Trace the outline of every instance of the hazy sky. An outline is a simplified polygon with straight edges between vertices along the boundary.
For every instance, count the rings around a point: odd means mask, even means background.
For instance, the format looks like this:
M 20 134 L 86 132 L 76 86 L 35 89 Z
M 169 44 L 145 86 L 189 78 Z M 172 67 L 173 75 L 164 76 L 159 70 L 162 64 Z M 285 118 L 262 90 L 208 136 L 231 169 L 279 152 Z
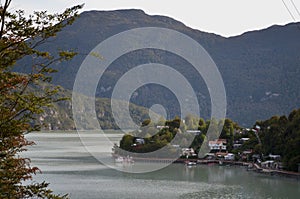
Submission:
M 276 24 L 284 25 L 291 22 L 300 21 L 300 0 L 13 0 L 13 4 L 12 9 L 23 9 L 28 12 L 32 12 L 34 10 L 47 10 L 51 12 L 58 12 L 64 10 L 64 8 L 69 7 L 73 5 L 85 3 L 84 10 L 110 10 L 130 8 L 137 8 L 142 9 L 148 14 L 152 15 L 156 14 L 168 16 L 178 20 L 193 28 L 208 32 L 211 32 L 225 36 L 231 36 L 240 34 L 246 31 L 261 29 Z

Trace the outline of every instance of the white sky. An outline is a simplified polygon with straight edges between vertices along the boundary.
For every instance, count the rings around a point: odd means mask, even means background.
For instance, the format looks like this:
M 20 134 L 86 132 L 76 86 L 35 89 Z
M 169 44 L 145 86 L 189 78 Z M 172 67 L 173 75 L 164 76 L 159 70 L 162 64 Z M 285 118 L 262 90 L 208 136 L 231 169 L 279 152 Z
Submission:
M 47 10 L 50 12 L 56 12 L 63 11 L 64 8 L 79 4 L 85 3 L 85 6 L 83 10 L 110 10 L 130 8 L 138 8 L 143 10 L 148 14 L 156 14 L 168 16 L 180 21 L 193 28 L 208 32 L 212 32 L 224 36 L 232 36 L 240 34 L 250 30 L 256 30 L 265 28 L 275 24 L 283 25 L 291 22 L 300 21 L 300 0 L 13 0 L 13 4 L 12 9 L 23 9 L 28 13 L 34 10 Z

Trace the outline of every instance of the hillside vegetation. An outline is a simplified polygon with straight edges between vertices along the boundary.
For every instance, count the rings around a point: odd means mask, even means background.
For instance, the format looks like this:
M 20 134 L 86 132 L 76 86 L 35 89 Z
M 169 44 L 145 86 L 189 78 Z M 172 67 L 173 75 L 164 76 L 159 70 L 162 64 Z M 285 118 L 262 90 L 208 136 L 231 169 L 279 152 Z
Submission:
M 118 10 L 116 11 L 90 11 L 82 13 L 72 26 L 67 27 L 54 38 L 42 45 L 42 49 L 53 52 L 57 49 L 75 49 L 79 54 L 72 61 L 58 66 L 52 66 L 60 71 L 53 75 L 53 83 L 72 90 L 76 75 L 82 61 L 97 44 L 113 35 L 129 29 L 141 27 L 160 27 L 169 28 L 184 33 L 198 42 L 206 49 L 218 66 L 226 88 L 228 102 L 227 117 L 245 126 L 251 125 L 257 120 L 267 119 L 273 115 L 288 114 L 288 110 L 294 109 L 300 106 L 300 92 L 299 88 L 300 82 L 300 59 L 299 54 L 300 48 L 299 23 L 289 24 L 285 26 L 273 26 L 264 30 L 249 32 L 237 37 L 225 38 L 214 34 L 202 32 L 188 27 L 182 23 L 171 18 L 163 16 L 150 16 L 139 10 Z M 190 82 L 198 96 L 201 110 L 201 117 L 208 119 L 210 115 L 210 97 L 206 86 L 201 76 L 197 74 L 190 64 L 185 60 L 171 53 L 153 49 L 146 49 L 131 52 L 119 58 L 113 62 L 99 82 L 97 92 L 97 97 L 110 98 L 114 87 L 118 79 L 126 72 L 137 65 L 154 62 L 163 64 L 173 67 L 186 77 Z M 137 90 L 131 99 L 132 103 L 148 108 L 155 104 L 165 105 L 170 119 L 178 115 L 178 104 L 171 92 L 164 88 L 153 85 L 146 85 Z M 19 66 L 24 66 L 31 61 L 27 58 L 19 62 Z M 30 68 L 19 67 L 17 71 L 28 72 Z
M 55 102 L 51 107 L 46 107 L 44 113 L 36 116 L 37 120 L 36 119 L 34 123 L 44 124 L 42 129 L 47 130 L 75 130 L 76 128 L 73 120 L 72 105 L 71 96 L 72 98 L 72 92 L 66 89 L 60 88 L 58 93 L 56 95 L 57 99 L 61 98 L 65 98 L 67 100 Z M 97 117 L 99 123 L 102 129 L 117 129 L 119 128 L 114 119 L 112 115 L 111 106 L 111 100 L 106 98 L 95 98 L 95 105 Z M 133 104 L 129 104 L 130 115 L 135 123 L 140 124 L 144 120 L 149 118 L 149 110 L 143 107 L 138 106 Z M 88 119 L 83 117 L 80 122 L 85 125 L 80 127 L 86 130 L 98 128 L 97 124 L 92 124 Z M 82 112 L 88 113 L 92 111 L 88 107 L 86 103 L 88 97 L 83 95 L 79 95 L 81 103 Z M 32 86 L 29 88 L 29 92 L 32 91 L 39 93 L 40 89 L 44 89 L 55 86 L 45 83 L 38 86 Z M 127 118 L 121 121 L 121 125 L 126 128 L 128 121 L 124 120 Z M 158 115 L 152 112 L 153 117 L 158 117 Z M 116 101 L 120 104 L 125 102 L 120 101 Z

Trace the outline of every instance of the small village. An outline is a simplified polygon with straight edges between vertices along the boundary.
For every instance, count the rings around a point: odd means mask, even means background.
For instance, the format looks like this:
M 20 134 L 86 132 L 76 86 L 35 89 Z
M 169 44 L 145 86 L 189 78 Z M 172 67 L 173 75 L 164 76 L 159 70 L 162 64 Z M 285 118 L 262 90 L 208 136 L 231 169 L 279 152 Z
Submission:
M 246 167 L 248 171 L 255 171 L 261 173 L 295 178 L 300 179 L 300 164 L 298 164 L 298 172 L 294 172 L 286 171 L 282 159 L 281 155 L 271 153 L 267 154 L 259 153 L 252 147 L 247 148 L 250 142 L 253 142 L 253 138 L 258 144 L 262 145 L 262 142 L 260 138 L 260 133 L 261 127 L 256 124 L 253 128 L 235 129 L 232 137 L 234 138 L 231 142 L 227 139 L 221 138 L 207 141 L 209 152 L 202 156 L 198 155 L 197 149 L 190 147 L 182 147 L 180 144 L 171 146 L 177 150 L 179 159 L 174 160 L 167 157 L 160 158 L 156 157 L 133 157 L 128 155 L 123 156 L 118 153 L 117 145 L 114 146 L 113 151 L 113 155 L 116 163 L 134 163 L 135 161 L 142 162 L 182 163 L 189 167 L 193 167 L 199 164 L 226 166 L 230 166 L 237 165 Z M 132 136 L 131 151 L 137 153 L 149 142 L 149 138 L 138 137 Z M 201 130 L 186 130 L 181 134 L 196 136 L 194 137 L 200 136 L 203 134 Z M 156 129 L 160 132 L 169 132 L 173 127 L 166 125 L 155 125 Z

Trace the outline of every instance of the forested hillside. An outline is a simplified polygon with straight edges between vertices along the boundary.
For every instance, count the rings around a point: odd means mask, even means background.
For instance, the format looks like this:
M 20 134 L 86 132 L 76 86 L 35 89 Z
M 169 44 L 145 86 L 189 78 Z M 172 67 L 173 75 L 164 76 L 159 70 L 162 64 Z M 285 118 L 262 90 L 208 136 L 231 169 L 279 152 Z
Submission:
M 294 109 L 300 106 L 300 92 L 299 88 L 300 82 L 300 59 L 299 54 L 300 50 L 299 23 L 289 24 L 285 26 L 273 26 L 264 30 L 249 32 L 237 37 L 226 38 L 213 34 L 189 28 L 182 23 L 171 18 L 163 16 L 150 16 L 139 10 L 118 10 L 116 11 L 91 11 L 82 13 L 72 26 L 67 27 L 55 37 L 41 46 L 48 51 L 53 52 L 57 49 L 75 49 L 79 54 L 72 61 L 58 66 L 52 66 L 60 71 L 53 75 L 53 83 L 72 90 L 75 77 L 79 67 L 84 59 L 97 44 L 113 35 L 129 29 L 141 27 L 163 27 L 179 31 L 189 36 L 201 44 L 208 52 L 216 63 L 223 78 L 227 94 L 228 103 L 227 116 L 242 125 L 247 126 L 251 125 L 257 120 L 267 119 L 273 115 L 288 114 L 288 110 Z M 183 59 L 171 53 L 153 49 L 133 51 L 121 57 L 113 62 L 99 83 L 97 91 L 97 97 L 110 98 L 116 82 L 125 72 L 138 65 L 152 62 L 164 64 L 173 67 L 186 77 L 190 82 L 197 94 L 201 108 L 201 117 L 210 118 L 210 99 L 206 85 L 200 75 L 196 75 L 190 64 Z M 130 100 L 135 104 L 146 107 L 150 107 L 154 104 L 161 104 L 166 107 L 170 119 L 178 114 L 178 104 L 171 92 L 164 88 L 151 85 L 146 85 L 137 90 Z M 24 59 L 18 65 L 23 66 L 32 60 Z M 21 67 L 17 71 L 27 72 L 32 69 Z

